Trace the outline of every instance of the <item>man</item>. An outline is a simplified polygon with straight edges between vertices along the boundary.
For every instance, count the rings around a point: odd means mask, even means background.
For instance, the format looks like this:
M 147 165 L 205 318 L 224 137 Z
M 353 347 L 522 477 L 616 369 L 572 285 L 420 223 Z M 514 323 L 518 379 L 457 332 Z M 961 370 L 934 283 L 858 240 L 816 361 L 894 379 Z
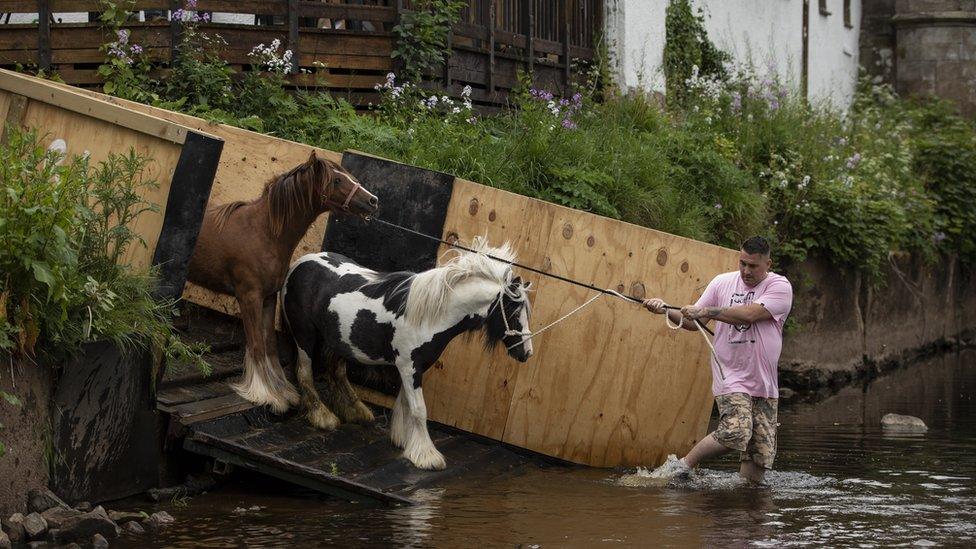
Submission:
M 784 276 L 771 272 L 770 246 L 766 239 L 757 236 L 748 239 L 741 246 L 739 270 L 718 275 L 709 284 L 695 305 L 684 306 L 680 311 L 666 310 L 662 299 L 648 299 L 643 304 L 653 313 L 669 315 L 672 321 L 691 331 L 697 330 L 696 318 L 704 324 L 711 320 L 718 321 L 713 342 L 724 379 L 713 356 L 711 360 L 713 378 L 712 389 L 720 415 L 720 421 L 716 430 L 699 441 L 689 453 L 679 460 L 672 454 L 665 463 L 653 472 L 652 476 L 663 478 L 686 476 L 703 460 L 718 456 L 731 450 L 738 450 L 741 456 L 740 475 L 755 483 L 762 483 L 766 470 L 772 467 L 776 451 L 777 409 L 778 397 L 777 366 L 781 351 L 783 327 L 792 305 L 792 286 Z

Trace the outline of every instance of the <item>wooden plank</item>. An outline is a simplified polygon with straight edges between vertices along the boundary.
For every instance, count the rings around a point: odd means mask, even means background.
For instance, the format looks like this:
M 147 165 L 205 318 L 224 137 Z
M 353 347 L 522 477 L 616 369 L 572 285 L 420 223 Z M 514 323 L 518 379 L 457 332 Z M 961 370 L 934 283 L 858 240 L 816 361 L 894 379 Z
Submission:
M 298 72 L 301 58 L 300 51 L 301 50 L 299 29 L 299 17 L 298 4 L 297 0 L 288 0 L 288 9 L 287 13 L 288 27 L 288 35 L 287 48 L 291 50 L 293 55 L 290 73 L 294 74 Z
M 98 101 L 94 102 L 80 93 L 66 88 L 53 85 L 42 85 L 45 81 L 0 69 L 0 88 L 43 102 L 57 105 L 61 108 L 116 125 L 130 129 L 182 145 L 186 137 L 186 129 L 154 117 L 138 115 L 129 110 L 107 102 Z
M 534 66 L 534 60 L 535 52 L 534 48 L 535 26 L 535 0 L 523 0 L 523 33 L 526 39 L 527 49 L 526 55 L 527 59 L 527 71 L 531 76 Z
M 185 403 L 171 406 L 167 409 L 182 425 L 187 426 L 204 421 L 208 421 L 232 414 L 244 411 L 255 407 L 254 404 L 242 398 L 235 393 L 225 395 L 210 399 Z
M 238 13 L 262 15 L 285 15 L 287 11 L 287 6 L 288 0 L 198 0 L 198 9 L 202 11 L 209 11 L 227 13 Z
M 126 153 L 131 147 L 136 153 L 151 158 L 144 175 L 161 183 L 157 189 L 148 189 L 143 192 L 143 200 L 159 205 L 160 213 L 147 213 L 138 217 L 130 228 L 143 237 L 148 247 L 131 246 L 125 255 L 125 260 L 135 269 L 141 272 L 149 268 L 162 227 L 169 191 L 169 185 L 181 152 L 181 143 L 166 140 L 162 135 L 186 130 L 150 117 L 141 116 L 149 122 L 144 123 L 137 121 L 135 115 L 94 117 L 84 111 L 79 113 L 87 116 L 65 116 L 66 103 L 58 98 L 51 105 L 33 96 L 24 118 L 24 125 L 43 130 L 45 144 L 58 138 L 66 139 L 68 155 L 90 154 L 92 163 L 107 159 L 109 153 Z M 130 126 L 150 125 L 149 131 L 135 134 Z M 91 111 L 98 111 L 100 106 L 89 99 Z M 0 74 L 0 87 L 6 87 L 5 74 Z M 128 125 L 119 123 L 120 118 L 125 118 Z
M 49 0 L 41 0 L 37 2 L 38 12 L 38 65 L 41 69 L 46 71 L 50 69 L 51 63 L 51 51 L 52 45 L 51 40 L 50 21 L 51 13 Z
M 25 96 L 16 94 L 10 94 L 4 93 L 6 108 L 6 112 L 4 116 L 4 122 L 3 127 L 0 127 L 0 145 L 7 143 L 8 139 L 7 128 L 21 128 L 23 123 L 27 108 L 28 100 Z
M 298 13 L 303 17 L 307 17 L 369 21 L 384 23 L 393 22 L 396 16 L 395 9 L 391 7 L 374 5 L 340 4 L 328 4 L 320 2 L 298 1 L 297 5 Z
M 495 90 L 495 79 L 494 75 L 495 67 L 495 28 L 496 6 L 496 0 L 489 0 L 489 11 L 488 32 L 489 52 L 488 75 L 488 91 L 489 95 L 494 94 Z
M 357 500 L 363 497 L 388 503 L 410 505 L 412 500 L 393 494 L 386 494 L 356 483 L 331 475 L 320 470 L 281 461 L 267 454 L 249 452 L 247 448 L 239 445 L 222 443 L 218 438 L 200 435 L 199 439 L 195 437 L 185 441 L 184 446 L 189 451 L 212 456 L 225 462 L 230 463 L 319 491 L 352 500 Z

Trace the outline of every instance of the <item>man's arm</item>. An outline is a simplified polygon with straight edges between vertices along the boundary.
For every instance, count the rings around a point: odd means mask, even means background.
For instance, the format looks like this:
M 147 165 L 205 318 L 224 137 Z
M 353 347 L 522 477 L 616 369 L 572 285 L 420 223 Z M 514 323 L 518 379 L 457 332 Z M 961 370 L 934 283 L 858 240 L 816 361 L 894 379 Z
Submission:
M 698 319 L 705 321 L 712 319 L 734 325 L 749 324 L 772 319 L 772 315 L 763 305 L 756 303 L 730 307 L 705 307 L 687 306 L 682 308 L 681 312 L 684 317 L 691 320 Z

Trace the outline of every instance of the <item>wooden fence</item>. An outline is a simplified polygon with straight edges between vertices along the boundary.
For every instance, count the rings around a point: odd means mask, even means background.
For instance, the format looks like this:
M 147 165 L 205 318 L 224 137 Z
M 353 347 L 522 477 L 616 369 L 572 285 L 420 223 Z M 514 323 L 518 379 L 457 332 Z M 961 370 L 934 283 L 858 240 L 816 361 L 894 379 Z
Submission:
M 227 43 L 220 55 L 236 70 L 246 70 L 252 62 L 248 55 L 255 45 L 277 39 L 292 52 L 296 73 L 291 78 L 294 84 L 307 87 L 324 87 L 360 105 L 377 99 L 374 89 L 397 65 L 391 55 L 394 47 L 392 30 L 402 14 L 413 7 L 409 0 L 334 0 L 318 1 L 280 0 L 199 0 L 196 8 L 202 12 L 236 15 L 245 22 L 202 22 L 196 26 L 201 32 L 219 34 Z M 484 104 L 503 104 L 516 83 L 519 69 L 532 74 L 535 86 L 567 91 L 573 78 L 574 60 L 592 61 L 602 22 L 603 0 L 471 0 L 449 37 L 452 56 L 428 78 L 428 83 L 455 95 L 470 84 L 474 101 Z M 31 66 L 55 70 L 67 83 L 92 87 L 101 83 L 96 67 L 106 58 L 101 46 L 115 39 L 96 21 L 100 3 L 92 0 L 0 0 L 0 23 L 10 20 L 10 14 L 37 14 L 32 23 L 0 24 L 0 67 Z M 140 44 L 162 68 L 173 62 L 182 27 L 180 22 L 169 21 L 169 13 L 183 6 L 182 0 L 136 0 L 131 9 L 148 17 L 126 23 L 131 43 Z M 63 22 L 65 13 L 88 14 L 86 22 Z

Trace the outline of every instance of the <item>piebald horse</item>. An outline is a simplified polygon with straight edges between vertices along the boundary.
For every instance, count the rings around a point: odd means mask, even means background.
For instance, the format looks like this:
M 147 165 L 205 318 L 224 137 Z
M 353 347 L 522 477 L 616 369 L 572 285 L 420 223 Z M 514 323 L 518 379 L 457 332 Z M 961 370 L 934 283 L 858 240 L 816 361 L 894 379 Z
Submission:
M 508 244 L 491 249 L 484 238 L 476 238 L 472 248 L 477 252 L 460 252 L 440 266 L 420 273 L 404 272 L 381 273 L 363 267 L 341 255 L 333 253 L 308 254 L 293 263 L 281 292 L 283 327 L 290 332 L 297 347 L 296 371 L 303 407 L 311 424 L 326 431 L 337 427 L 341 419 L 348 422 L 367 422 L 373 419 L 372 413 L 358 398 L 346 377 L 346 366 L 391 366 L 397 368 L 401 385 L 393 410 L 391 424 L 391 442 L 404 449 L 404 457 L 421 469 L 443 469 L 446 465 L 444 457 L 434 446 L 427 429 L 427 413 L 421 385 L 424 372 L 437 360 L 452 339 L 464 333 L 480 330 L 484 336 L 486 352 L 501 342 L 511 357 L 524 363 L 533 353 L 529 329 L 530 308 L 527 293 L 529 285 L 513 275 L 511 265 L 486 257 L 490 255 L 509 261 L 516 259 Z M 329 381 L 323 403 L 313 383 L 313 369 L 326 369 Z
M 281 413 L 300 401 L 298 393 L 285 376 L 278 359 L 274 323 L 277 293 L 282 286 L 295 248 L 315 219 L 328 209 L 366 217 L 377 210 L 378 198 L 365 190 L 354 177 L 336 163 L 321 157 L 313 151 L 307 161 L 270 180 L 259 197 L 251 201 L 241 201 L 210 207 L 206 213 L 189 266 L 188 280 L 213 291 L 235 296 L 239 304 L 245 331 L 246 347 L 243 377 L 231 386 L 240 396 L 257 405 L 269 405 L 274 412 Z

